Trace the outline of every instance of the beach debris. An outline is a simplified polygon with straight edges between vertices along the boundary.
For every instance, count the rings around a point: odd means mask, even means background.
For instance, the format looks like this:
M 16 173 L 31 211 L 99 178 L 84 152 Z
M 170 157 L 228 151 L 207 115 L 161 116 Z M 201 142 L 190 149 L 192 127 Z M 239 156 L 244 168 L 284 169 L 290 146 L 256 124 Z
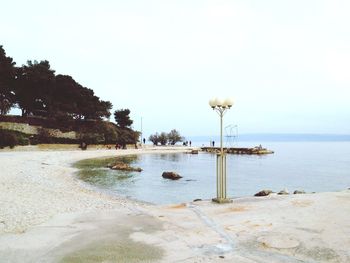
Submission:
M 194 199 L 193 202 L 203 201 L 201 200 L 203 199 L 198 198 L 196 199 Z
M 288 195 L 289 193 L 289 192 L 286 188 L 278 192 L 278 195 Z
M 163 172 L 162 177 L 168 179 L 174 180 L 178 180 L 179 179 L 183 177 L 178 174 L 174 172 Z
M 273 193 L 273 191 L 268 189 L 267 189 L 260 191 L 253 196 L 266 196 L 272 193 Z
M 295 190 L 293 194 L 304 194 L 307 193 L 303 190 Z
M 142 170 L 141 168 L 137 167 L 132 167 L 126 163 L 119 162 L 112 165 L 107 166 L 111 169 L 116 170 L 128 171 L 132 171 L 141 172 Z
M 198 154 L 200 152 L 197 150 L 191 150 L 191 152 L 189 153 L 194 154 Z

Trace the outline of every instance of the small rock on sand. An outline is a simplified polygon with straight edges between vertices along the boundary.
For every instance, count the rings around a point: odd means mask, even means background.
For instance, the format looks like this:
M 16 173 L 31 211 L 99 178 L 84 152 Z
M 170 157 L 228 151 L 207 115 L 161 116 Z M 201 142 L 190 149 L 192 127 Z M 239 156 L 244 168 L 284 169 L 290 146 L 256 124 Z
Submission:
M 288 195 L 289 193 L 290 192 L 286 189 L 281 190 L 279 193 L 278 191 L 278 195 Z
M 254 196 L 266 196 L 274 192 L 271 190 L 266 189 L 264 190 L 263 190 L 255 194 Z
M 303 190 L 295 190 L 293 194 L 304 194 L 307 193 Z

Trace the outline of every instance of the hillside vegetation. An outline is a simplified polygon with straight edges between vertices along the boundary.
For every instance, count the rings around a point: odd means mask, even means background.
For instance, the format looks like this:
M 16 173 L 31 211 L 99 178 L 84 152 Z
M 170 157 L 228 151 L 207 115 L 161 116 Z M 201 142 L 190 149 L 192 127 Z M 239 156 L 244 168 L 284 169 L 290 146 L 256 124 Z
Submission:
M 10 129 L 1 131 L 1 142 L 0 147 L 7 146 L 12 146 L 13 142 L 17 144 L 34 143 L 104 143 L 117 143 L 123 146 L 127 144 L 137 142 L 139 134 L 131 129 L 133 121 L 129 118 L 130 110 L 126 109 L 121 109 L 114 112 L 116 124 L 109 121 L 111 115 L 112 103 L 100 99 L 93 90 L 83 86 L 77 82 L 69 75 L 56 74 L 47 60 L 39 61 L 30 61 L 18 68 L 11 57 L 7 56 L 2 46 L 0 44 L 0 122 L 23 123 L 36 127 L 34 133 L 21 135 L 26 140 L 18 139 L 18 132 Z M 54 135 L 52 129 L 64 132 L 74 131 L 76 135 L 68 137 Z M 11 116 L 7 115 L 13 107 L 21 110 L 21 116 Z

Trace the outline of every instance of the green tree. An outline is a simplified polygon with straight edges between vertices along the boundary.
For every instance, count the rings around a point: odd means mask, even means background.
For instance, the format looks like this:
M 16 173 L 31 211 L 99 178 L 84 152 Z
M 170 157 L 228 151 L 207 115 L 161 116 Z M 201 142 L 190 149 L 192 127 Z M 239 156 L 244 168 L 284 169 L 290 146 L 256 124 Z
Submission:
M 171 130 L 168 134 L 168 138 L 169 142 L 171 145 L 175 145 L 177 142 L 181 142 L 182 141 L 182 137 L 179 132 L 175 129 Z
M 159 135 L 160 134 L 156 133 L 149 136 L 149 142 L 150 140 L 153 144 L 154 145 L 158 145 L 159 141 L 160 143 Z
M 85 120 L 89 119 L 92 120 L 100 120 L 103 118 L 109 118 L 111 114 L 110 111 L 112 107 L 112 103 L 108 101 L 103 101 L 98 97 L 94 94 L 93 90 L 84 87 L 75 81 L 71 76 L 65 75 L 57 75 L 55 78 L 55 83 L 52 97 L 54 98 L 50 106 L 50 116 L 58 116 L 67 115 L 70 119 Z
M 123 148 L 126 148 L 126 144 L 136 144 L 139 138 L 140 134 L 141 133 L 132 130 L 128 128 L 124 128 L 124 129 L 119 128 L 118 130 L 117 143 L 121 145 L 122 145 Z
M 99 102 L 99 98 L 95 95 L 93 90 L 82 86 L 79 83 L 78 92 L 78 99 L 77 97 L 78 108 L 79 118 L 82 119 L 82 118 L 86 120 L 90 119 L 91 120 L 99 119 L 96 112 L 97 105 Z
M 118 134 L 118 127 L 113 123 L 101 121 L 101 124 L 99 125 L 104 136 L 104 143 L 107 144 L 114 144 L 117 142 Z
M 13 103 L 11 103 L 10 99 L 4 96 L 0 95 L 0 115 L 4 115 L 8 113 L 11 109 L 13 105 Z
M 121 110 L 116 110 L 114 113 L 115 120 L 120 128 L 127 128 L 131 126 L 133 122 L 129 117 L 130 111 L 129 109 L 119 109 Z
M 159 141 L 161 145 L 166 145 L 168 142 L 168 137 L 167 133 L 163 132 L 161 132 L 161 134 L 159 136 Z
M 14 88 L 16 72 L 15 63 L 11 57 L 6 56 L 5 49 L 4 51 L 3 46 L 0 45 L 0 115 L 3 115 L 8 113 L 14 104 Z
M 52 102 L 50 108 L 50 117 L 56 117 L 56 119 L 59 115 L 61 119 L 65 117 L 69 119 L 78 119 L 79 112 L 78 105 L 79 93 L 78 88 L 79 84 L 70 76 L 66 75 L 56 75 L 55 78 L 55 83 L 53 93 L 53 97 L 55 98 Z
M 101 118 L 104 117 L 108 119 L 109 119 L 111 114 L 110 111 L 111 110 L 113 106 L 111 102 L 109 101 L 105 101 L 99 100 L 98 104 L 96 108 L 96 112 L 97 118 Z
M 15 136 L 13 132 L 4 130 L 0 130 L 0 149 L 1 149 L 8 146 L 11 148 L 12 148 L 18 144 L 18 140 L 16 136 Z
M 6 114 L 16 104 L 22 111 L 22 116 L 35 115 L 48 117 L 52 119 L 57 118 L 61 119 L 98 120 L 105 118 L 109 118 L 111 114 L 112 103 L 108 101 L 104 101 L 95 95 L 93 90 L 82 86 L 74 80 L 71 76 L 61 75 L 55 76 L 55 71 L 51 69 L 50 64 L 47 60 L 38 62 L 29 60 L 26 65 L 22 65 L 20 68 L 16 68 L 12 58 L 6 56 L 4 49 L 0 45 L 0 114 Z M 129 127 L 132 122 L 129 118 L 125 123 L 123 127 Z
M 29 114 L 38 115 L 42 115 L 46 116 L 52 103 L 53 99 L 52 92 L 54 84 L 54 70 L 51 69 L 49 62 L 45 60 L 39 62 L 35 61 L 33 62 L 28 60 L 27 64 L 18 69 L 17 74 L 16 85 L 15 90 L 16 102 L 22 111 L 22 116 L 28 116 Z

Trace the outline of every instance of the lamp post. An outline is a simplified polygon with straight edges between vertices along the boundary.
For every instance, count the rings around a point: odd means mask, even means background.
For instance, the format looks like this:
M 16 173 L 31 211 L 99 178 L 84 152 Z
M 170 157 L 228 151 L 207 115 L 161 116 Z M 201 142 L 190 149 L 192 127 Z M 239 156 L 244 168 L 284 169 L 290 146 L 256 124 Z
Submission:
M 216 172 L 217 186 L 217 197 L 212 199 L 214 202 L 221 203 L 227 203 L 232 201 L 227 198 L 226 192 L 226 156 L 223 147 L 223 117 L 227 110 L 231 108 L 233 104 L 233 100 L 231 99 L 220 100 L 216 98 L 209 100 L 209 104 L 212 109 L 216 111 L 220 117 L 220 152 L 217 156 L 217 168 Z

